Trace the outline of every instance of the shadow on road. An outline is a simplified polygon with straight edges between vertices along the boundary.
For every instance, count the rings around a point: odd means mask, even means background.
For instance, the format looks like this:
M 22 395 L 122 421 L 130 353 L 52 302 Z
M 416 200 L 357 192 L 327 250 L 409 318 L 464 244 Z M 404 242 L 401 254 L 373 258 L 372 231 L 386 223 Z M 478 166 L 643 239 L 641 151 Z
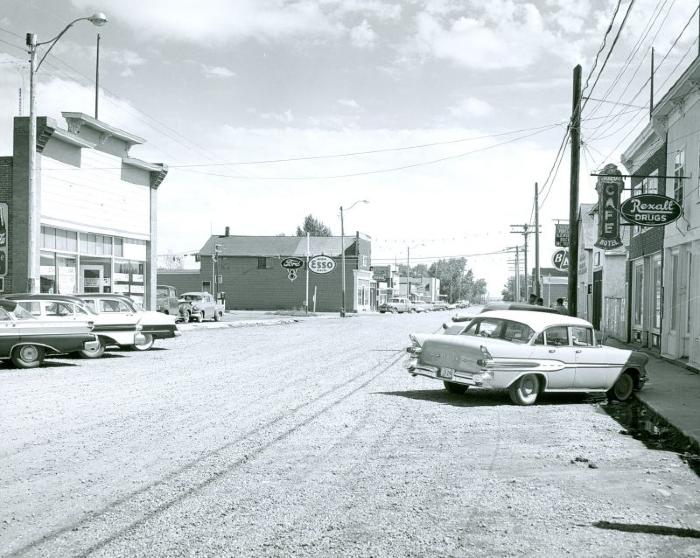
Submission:
M 496 391 L 470 388 L 464 395 L 451 394 L 444 389 L 428 390 L 415 390 L 380 392 L 372 392 L 376 395 L 388 395 L 433 402 L 451 406 L 466 407 L 512 405 L 508 394 L 504 391 Z M 589 394 L 577 393 L 548 393 L 539 395 L 536 405 L 592 404 L 599 402 L 601 398 Z

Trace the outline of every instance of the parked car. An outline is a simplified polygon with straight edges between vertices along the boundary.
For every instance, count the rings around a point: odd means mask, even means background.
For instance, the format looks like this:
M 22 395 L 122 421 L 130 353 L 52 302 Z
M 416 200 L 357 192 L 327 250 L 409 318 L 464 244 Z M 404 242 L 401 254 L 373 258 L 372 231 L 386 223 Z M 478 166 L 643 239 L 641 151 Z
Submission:
M 99 346 L 99 340 L 91 331 L 94 325 L 88 321 L 58 321 L 54 322 L 38 320 L 13 300 L 0 299 L 0 359 L 9 359 L 18 368 L 32 368 L 41 366 L 46 355 L 65 354 L 81 351 L 95 351 Z
M 195 321 L 201 322 L 207 319 L 212 319 L 219 322 L 223 317 L 225 309 L 224 304 L 217 302 L 211 294 L 207 292 L 188 292 L 181 295 L 179 301 L 179 314 L 184 322 Z
M 420 375 L 443 381 L 445 388 L 452 393 L 464 393 L 471 385 L 492 389 L 507 389 L 514 404 L 533 405 L 541 392 L 606 392 L 610 398 L 625 401 L 636 391 L 642 388 L 647 379 L 645 367 L 649 357 L 641 352 L 619 349 L 598 344 L 592 324 L 579 318 L 543 312 L 510 310 L 486 312 L 473 319 L 460 335 L 412 334 L 405 367 L 412 376 Z
M 157 285 L 156 292 L 157 295 L 156 310 L 165 314 L 179 317 L 179 302 L 175 287 L 164 285 Z
M 98 358 L 102 356 L 108 346 L 114 345 L 129 347 L 145 344 L 146 339 L 141 332 L 142 328 L 137 315 L 126 315 L 119 313 L 96 313 L 79 297 L 71 295 L 47 294 L 12 294 L 5 297 L 16 302 L 37 319 L 49 321 L 63 321 L 67 320 L 80 321 L 88 320 L 94 323 L 93 333 L 97 335 L 100 343 L 96 350 L 82 350 L 78 353 L 85 358 Z
M 381 304 L 378 309 L 380 313 L 384 313 L 388 312 L 393 313 L 405 313 L 410 312 L 412 308 L 411 303 L 406 297 L 393 297 L 388 299 L 385 303 Z
M 463 312 L 459 313 L 452 317 L 452 322 L 462 322 L 469 321 L 478 315 L 484 312 L 499 310 L 516 310 L 540 312 L 553 313 L 560 313 L 553 308 L 525 303 L 502 301 L 497 302 L 492 302 L 485 305 L 477 305 L 469 307 Z
M 429 306 L 426 302 L 422 301 L 415 301 L 411 303 L 412 307 L 412 310 L 417 313 L 420 313 L 427 312 L 430 310 Z
M 158 312 L 145 310 L 126 295 L 105 293 L 91 293 L 78 295 L 96 314 L 118 314 L 127 318 L 133 316 L 137 318 L 137 322 L 141 327 L 141 334 L 144 339 L 143 343 L 132 345 L 135 349 L 143 351 L 151 349 L 156 339 L 172 338 L 182 335 L 175 324 L 176 318 Z

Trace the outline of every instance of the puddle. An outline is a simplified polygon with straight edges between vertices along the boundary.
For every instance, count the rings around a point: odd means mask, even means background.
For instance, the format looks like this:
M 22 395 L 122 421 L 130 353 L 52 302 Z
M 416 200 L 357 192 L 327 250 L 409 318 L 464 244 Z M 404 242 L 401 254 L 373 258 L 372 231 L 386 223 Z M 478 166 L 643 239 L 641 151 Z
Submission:
M 700 446 L 693 440 L 685 435 L 637 399 L 633 399 L 625 403 L 615 403 L 601 404 L 600 407 L 623 427 L 622 434 L 629 435 L 643 442 L 648 448 L 675 452 L 700 477 Z

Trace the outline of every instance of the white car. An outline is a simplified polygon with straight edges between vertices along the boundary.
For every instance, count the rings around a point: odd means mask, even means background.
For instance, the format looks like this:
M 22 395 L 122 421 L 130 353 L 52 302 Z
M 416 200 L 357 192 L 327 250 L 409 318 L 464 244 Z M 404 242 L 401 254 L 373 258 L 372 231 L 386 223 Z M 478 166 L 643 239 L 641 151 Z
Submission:
M 461 333 L 456 335 L 432 334 L 411 334 L 412 345 L 406 349 L 409 354 L 405 367 L 412 376 L 420 375 L 442 381 L 449 392 L 462 394 L 471 386 L 508 390 L 513 403 L 524 405 L 534 404 L 541 392 L 605 392 L 611 398 L 623 401 L 642 388 L 647 379 L 645 367 L 649 356 L 640 352 L 599 345 L 592 325 L 585 320 L 552 313 L 511 310 L 486 312 L 473 319 Z
M 82 300 L 75 296 L 54 294 L 13 294 L 5 297 L 14 301 L 37 319 L 50 322 L 71 320 L 76 321 L 91 321 L 94 325 L 92 332 L 98 336 L 99 346 L 93 350 L 82 350 L 78 353 L 85 358 L 100 358 L 104 353 L 107 346 L 114 345 L 126 347 L 143 345 L 146 341 L 145 337 L 140 333 L 143 326 L 139 325 L 139 316 L 114 313 L 97 314 Z
M 132 346 L 136 349 L 143 351 L 152 349 L 155 339 L 172 338 L 182 335 L 175 323 L 176 317 L 158 312 L 144 310 L 126 295 L 105 293 L 96 294 L 77 294 L 93 312 L 101 314 L 119 315 L 126 318 L 135 317 L 141 329 L 140 333 L 144 341 Z

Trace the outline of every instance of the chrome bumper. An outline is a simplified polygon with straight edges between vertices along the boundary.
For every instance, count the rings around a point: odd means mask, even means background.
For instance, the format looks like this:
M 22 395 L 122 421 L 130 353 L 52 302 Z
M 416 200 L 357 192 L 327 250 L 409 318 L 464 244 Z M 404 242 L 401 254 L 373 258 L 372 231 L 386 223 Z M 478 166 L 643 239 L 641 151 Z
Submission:
M 84 342 L 84 350 L 93 352 L 98 350 L 100 347 L 100 342 L 98 339 L 94 339 L 96 340 Z
M 493 373 L 487 370 L 483 370 L 476 373 L 457 370 L 445 369 L 438 367 L 418 363 L 418 359 L 414 357 L 410 357 L 404 362 L 404 366 L 412 376 L 419 375 L 439 380 L 452 382 L 456 384 L 488 388 L 493 387 Z
M 182 335 L 182 332 L 178 329 L 176 328 L 174 332 L 175 337 L 178 337 Z
M 141 333 L 136 333 L 134 337 L 134 344 L 137 345 L 145 344 L 146 340 L 145 336 Z

